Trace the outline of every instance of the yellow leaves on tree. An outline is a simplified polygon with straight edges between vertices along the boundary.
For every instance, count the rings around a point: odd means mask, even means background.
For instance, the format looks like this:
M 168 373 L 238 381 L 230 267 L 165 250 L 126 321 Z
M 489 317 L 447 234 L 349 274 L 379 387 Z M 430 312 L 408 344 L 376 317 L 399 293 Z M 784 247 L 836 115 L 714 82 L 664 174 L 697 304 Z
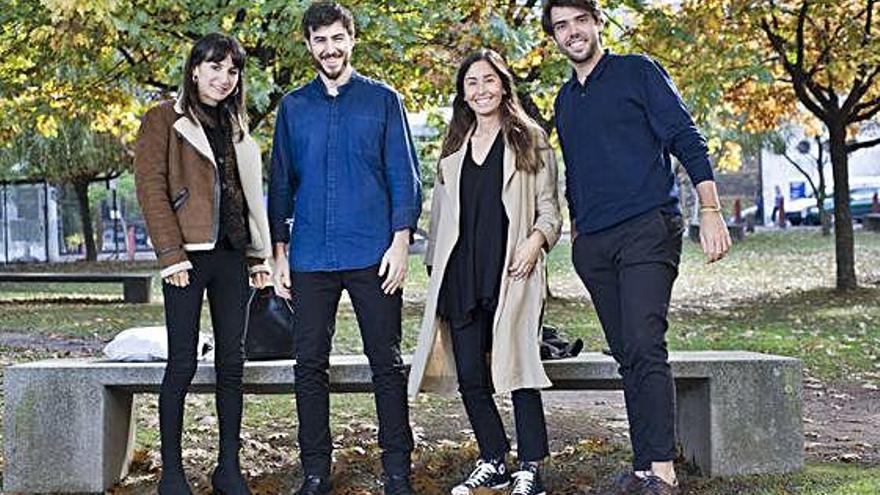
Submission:
M 36 129 L 43 137 L 58 137 L 58 121 L 54 116 L 42 114 L 36 116 Z
M 742 165 L 742 148 L 740 144 L 730 140 L 723 140 L 716 136 L 712 136 L 707 142 L 709 152 L 712 157 L 716 169 L 722 171 L 735 171 L 740 169 Z
M 119 2 L 116 0 L 41 0 L 42 4 L 51 11 L 54 21 L 59 22 L 68 21 L 76 17 L 83 18 L 89 17 L 93 20 L 102 20 L 108 18 L 111 12 L 115 9 Z
M 758 82 L 756 77 L 738 80 L 731 84 L 724 94 L 724 101 L 729 103 L 733 116 L 743 116 L 743 129 L 747 132 L 758 134 L 775 130 L 782 124 L 798 119 L 797 98 L 791 88 L 781 84 L 766 84 Z

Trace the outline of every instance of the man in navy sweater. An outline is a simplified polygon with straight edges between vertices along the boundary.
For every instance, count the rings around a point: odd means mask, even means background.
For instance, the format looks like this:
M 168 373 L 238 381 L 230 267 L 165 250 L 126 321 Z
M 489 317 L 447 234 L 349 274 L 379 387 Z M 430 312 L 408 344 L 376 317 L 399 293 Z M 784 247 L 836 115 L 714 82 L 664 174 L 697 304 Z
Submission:
M 672 462 L 675 457 L 674 385 L 665 340 L 669 299 L 681 255 L 683 226 L 671 160 L 674 155 L 684 166 L 699 195 L 701 243 L 710 263 L 723 258 L 731 243 L 721 211 L 705 139 L 700 134 L 666 71 L 646 56 L 613 54 L 602 49 L 600 34 L 603 27 L 602 12 L 596 0 L 546 0 L 541 24 L 573 66 L 572 77 L 560 90 L 555 103 L 556 123 L 566 167 L 566 194 L 571 216 L 573 244 L 572 261 L 592 298 L 614 358 L 620 365 L 634 454 L 633 469 L 615 479 L 616 493 L 671 494 L 680 493 Z

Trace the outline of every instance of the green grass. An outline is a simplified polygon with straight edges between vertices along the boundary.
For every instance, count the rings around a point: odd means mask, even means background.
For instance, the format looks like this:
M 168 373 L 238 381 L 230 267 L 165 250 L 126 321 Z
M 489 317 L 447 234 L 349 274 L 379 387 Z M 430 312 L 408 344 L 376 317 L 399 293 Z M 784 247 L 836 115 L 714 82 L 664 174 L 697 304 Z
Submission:
M 689 485 L 689 492 L 698 495 L 787 495 L 791 494 L 806 495 L 875 495 L 880 492 L 880 469 L 836 464 L 809 464 L 803 472 L 786 475 L 749 476 L 733 478 L 692 479 Z

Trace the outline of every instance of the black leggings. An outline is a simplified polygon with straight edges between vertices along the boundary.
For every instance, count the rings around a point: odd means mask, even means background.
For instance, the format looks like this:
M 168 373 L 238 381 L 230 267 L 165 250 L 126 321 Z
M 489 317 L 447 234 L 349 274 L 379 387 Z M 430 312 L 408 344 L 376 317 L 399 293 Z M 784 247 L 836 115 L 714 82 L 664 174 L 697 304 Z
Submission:
M 248 277 L 244 253 L 237 250 L 218 248 L 212 251 L 188 253 L 194 268 L 190 272 L 190 284 L 183 289 L 163 282 L 163 289 L 168 340 L 168 360 L 159 396 L 161 450 L 163 469 L 169 471 L 182 469 L 181 448 L 181 437 L 183 421 L 184 399 L 197 368 L 197 349 L 202 300 L 206 289 L 214 332 L 215 344 L 216 402 L 220 433 L 219 464 L 237 468 L 242 407 L 242 380 L 244 356 L 242 340 L 245 308 L 248 292 Z
M 468 417 L 478 442 L 481 458 L 485 460 L 500 459 L 511 449 L 497 408 L 492 395 L 493 391 L 487 355 L 492 349 L 493 312 L 477 309 L 471 322 L 462 326 L 453 326 L 451 331 L 460 391 Z M 545 418 L 540 392 L 535 389 L 520 389 L 512 392 L 512 397 L 517 435 L 518 457 L 521 462 L 538 462 L 549 455 Z M 494 356 L 500 360 L 504 356 Z

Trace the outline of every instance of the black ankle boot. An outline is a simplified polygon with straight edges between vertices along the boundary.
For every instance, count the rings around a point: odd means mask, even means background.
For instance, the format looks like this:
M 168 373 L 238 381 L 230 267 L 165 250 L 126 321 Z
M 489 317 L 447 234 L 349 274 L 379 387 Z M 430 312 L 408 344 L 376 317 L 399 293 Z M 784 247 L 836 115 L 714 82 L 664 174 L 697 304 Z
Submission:
M 158 495 L 192 495 L 192 491 L 187 482 L 182 469 L 165 470 L 164 467 L 158 487 Z
M 213 473 L 211 479 L 213 490 L 213 495 L 252 495 L 239 468 L 237 467 L 232 468 L 223 466 L 218 466 Z

